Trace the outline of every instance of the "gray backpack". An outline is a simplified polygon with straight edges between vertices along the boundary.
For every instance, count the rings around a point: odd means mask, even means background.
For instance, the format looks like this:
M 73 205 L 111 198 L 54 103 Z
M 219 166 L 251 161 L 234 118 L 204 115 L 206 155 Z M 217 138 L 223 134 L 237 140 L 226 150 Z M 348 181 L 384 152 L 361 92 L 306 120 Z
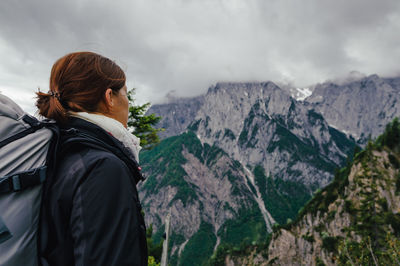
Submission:
M 40 121 L 24 112 L 19 106 L 6 96 L 0 94 L 0 265 L 5 266 L 38 265 L 39 240 L 38 235 L 42 197 L 43 185 L 51 170 L 54 165 L 59 133 L 58 128 L 53 121 Z

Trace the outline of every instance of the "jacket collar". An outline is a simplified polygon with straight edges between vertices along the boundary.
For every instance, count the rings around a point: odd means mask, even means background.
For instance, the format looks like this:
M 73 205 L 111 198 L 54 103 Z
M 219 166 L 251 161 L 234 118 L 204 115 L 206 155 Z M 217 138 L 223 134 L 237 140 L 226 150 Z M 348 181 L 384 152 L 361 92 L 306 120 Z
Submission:
M 100 127 L 92 123 L 76 117 L 71 117 L 67 125 L 61 128 L 61 140 L 62 150 L 64 152 L 74 144 L 85 145 L 94 148 L 111 152 L 123 161 L 131 171 L 134 177 L 136 183 L 145 179 L 141 173 L 141 169 L 132 152 L 128 149 L 118 140 Z

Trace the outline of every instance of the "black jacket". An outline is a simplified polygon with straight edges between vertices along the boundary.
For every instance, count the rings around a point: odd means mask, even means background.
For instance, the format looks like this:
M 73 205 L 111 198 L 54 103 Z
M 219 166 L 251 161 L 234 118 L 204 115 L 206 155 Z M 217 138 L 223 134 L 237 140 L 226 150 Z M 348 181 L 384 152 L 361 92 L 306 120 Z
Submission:
M 147 251 L 144 221 L 141 212 L 141 208 L 135 184 L 142 178 L 139 167 L 133 156 L 120 142 L 98 126 L 78 118 L 72 118 L 67 126 L 61 130 L 60 150 L 55 173 L 45 187 L 40 231 L 41 261 L 43 265 L 69 266 L 76 265 L 102 265 L 106 266 L 117 265 L 147 265 Z

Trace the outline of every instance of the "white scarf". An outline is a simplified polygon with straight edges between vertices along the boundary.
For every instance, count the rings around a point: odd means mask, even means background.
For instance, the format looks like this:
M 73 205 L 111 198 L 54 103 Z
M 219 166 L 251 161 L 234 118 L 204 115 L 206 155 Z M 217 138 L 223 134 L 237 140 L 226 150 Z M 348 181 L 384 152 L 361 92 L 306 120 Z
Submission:
M 135 158 L 139 164 L 139 152 L 142 148 L 140 145 L 140 139 L 131 133 L 118 121 L 112 118 L 103 115 L 84 112 L 70 112 L 71 116 L 83 119 L 87 121 L 95 124 L 111 134 L 114 137 L 124 144 L 123 145 L 131 151 Z

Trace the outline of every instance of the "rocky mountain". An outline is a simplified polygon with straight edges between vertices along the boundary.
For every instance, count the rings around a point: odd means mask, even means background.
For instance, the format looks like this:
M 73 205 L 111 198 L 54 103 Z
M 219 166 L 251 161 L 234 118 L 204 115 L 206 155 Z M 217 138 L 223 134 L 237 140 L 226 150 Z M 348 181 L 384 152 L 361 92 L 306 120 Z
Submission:
M 311 96 L 304 101 L 311 103 L 315 110 L 321 113 L 329 125 L 353 137 L 360 145 L 365 145 L 369 137 L 375 138 L 383 131 L 385 126 L 396 117 L 400 116 L 400 78 L 382 78 L 377 75 L 372 75 L 361 79 L 342 84 L 328 82 L 316 85 Z
M 260 166 L 265 170 L 266 176 L 285 180 L 295 181 L 304 184 L 312 190 L 325 185 L 331 180 L 333 169 L 343 163 L 348 154 L 352 151 L 353 146 L 346 136 L 328 125 L 322 116 L 308 105 L 294 99 L 272 82 L 263 83 L 219 83 L 209 89 L 205 97 L 204 103 L 198 112 L 195 120 L 189 128 L 197 133 L 202 142 L 218 146 L 243 165 Z
M 214 86 L 210 87 L 206 95 L 167 104 L 153 106 L 148 113 L 154 113 L 163 117 L 160 126 L 166 128 L 165 135 L 169 136 L 184 132 L 183 128 L 191 123 L 190 128 L 195 131 L 200 139 L 204 142 L 217 145 L 227 152 L 234 158 L 240 161 L 245 165 L 252 165 L 261 164 L 266 171 L 268 175 L 277 173 L 287 165 L 278 166 L 280 158 L 273 156 L 267 159 L 267 148 L 271 153 L 276 147 L 274 145 L 279 137 L 275 136 L 275 130 L 290 143 L 294 136 L 294 146 L 310 146 L 310 152 L 308 160 L 315 164 L 322 163 L 327 168 L 331 168 L 342 163 L 348 152 L 349 143 L 338 143 L 345 138 L 343 134 L 328 125 L 324 119 L 311 105 L 296 100 L 290 96 L 287 90 L 281 89 L 272 82 L 264 83 L 218 83 Z M 326 184 L 331 177 L 331 170 L 315 174 L 309 173 L 310 180 L 304 179 L 303 183 L 312 184 L 314 188 Z M 305 167 L 299 164 L 291 167 L 292 177 L 283 179 L 294 180 L 298 170 Z M 322 154 L 323 158 L 313 158 L 312 154 Z M 311 177 L 316 175 L 325 177 L 319 177 L 315 180 Z M 305 147 L 297 147 L 298 151 Z M 271 141 L 274 135 L 276 140 Z M 186 121 L 181 123 L 175 121 Z M 188 122 L 191 118 L 193 122 Z
M 171 212 L 172 239 L 170 243 L 171 265 L 199 265 L 208 260 L 218 246 L 225 245 L 239 246 L 244 243 L 261 243 L 271 231 L 274 223 L 284 224 L 288 218 L 294 219 L 298 211 L 310 198 L 314 190 L 327 184 L 332 180 L 334 169 L 343 164 L 348 154 L 352 152 L 355 144 L 346 135 L 331 127 L 310 103 L 295 100 L 286 92 L 271 82 L 261 83 L 219 83 L 209 88 L 207 94 L 193 101 L 199 104 L 178 103 L 163 105 L 150 110 L 159 110 L 165 121 L 175 121 L 169 124 L 176 128 L 167 132 L 181 132 L 178 128 L 187 123 L 188 127 L 184 133 L 164 139 L 155 149 L 141 153 L 141 161 L 144 173 L 149 177 L 139 189 L 148 224 L 153 224 L 156 241 L 164 231 L 164 218 Z M 184 118 L 184 123 L 172 119 L 176 117 Z M 189 124 L 187 119 L 193 119 Z
M 334 181 L 322 190 L 317 192 L 312 199 L 300 212 L 296 220 L 286 225 L 275 227 L 269 246 L 263 252 L 257 251 L 253 248 L 248 249 L 248 255 L 220 255 L 219 262 L 222 258 L 226 265 L 251 265 L 250 262 L 256 261 L 258 265 L 394 265 L 399 263 L 400 233 L 400 123 L 396 120 L 386 128 L 386 132 L 373 143 L 369 143 L 366 149 L 355 156 L 354 161 L 336 173 Z
M 350 79 L 344 82 L 327 82 L 315 85 L 308 88 L 294 88 L 287 86 L 281 86 L 282 90 L 289 94 L 294 99 L 310 103 L 315 111 L 321 114 L 330 126 L 350 136 L 356 140 L 358 144 L 364 146 L 370 136 L 375 139 L 384 129 L 384 126 L 394 118 L 400 115 L 400 77 L 384 78 L 374 75 L 370 76 Z M 190 119 L 182 119 L 187 122 L 196 115 L 202 103 L 193 105 L 189 104 L 179 106 L 180 111 L 175 113 L 179 115 L 191 114 Z M 155 105 L 149 110 L 149 113 L 154 113 L 171 118 L 165 119 L 169 121 L 176 119 L 170 116 L 170 112 L 171 104 Z M 184 131 L 187 125 L 181 126 L 170 123 L 166 123 L 162 125 L 167 129 L 163 136 L 171 136 Z M 189 102 L 191 98 L 183 100 Z

